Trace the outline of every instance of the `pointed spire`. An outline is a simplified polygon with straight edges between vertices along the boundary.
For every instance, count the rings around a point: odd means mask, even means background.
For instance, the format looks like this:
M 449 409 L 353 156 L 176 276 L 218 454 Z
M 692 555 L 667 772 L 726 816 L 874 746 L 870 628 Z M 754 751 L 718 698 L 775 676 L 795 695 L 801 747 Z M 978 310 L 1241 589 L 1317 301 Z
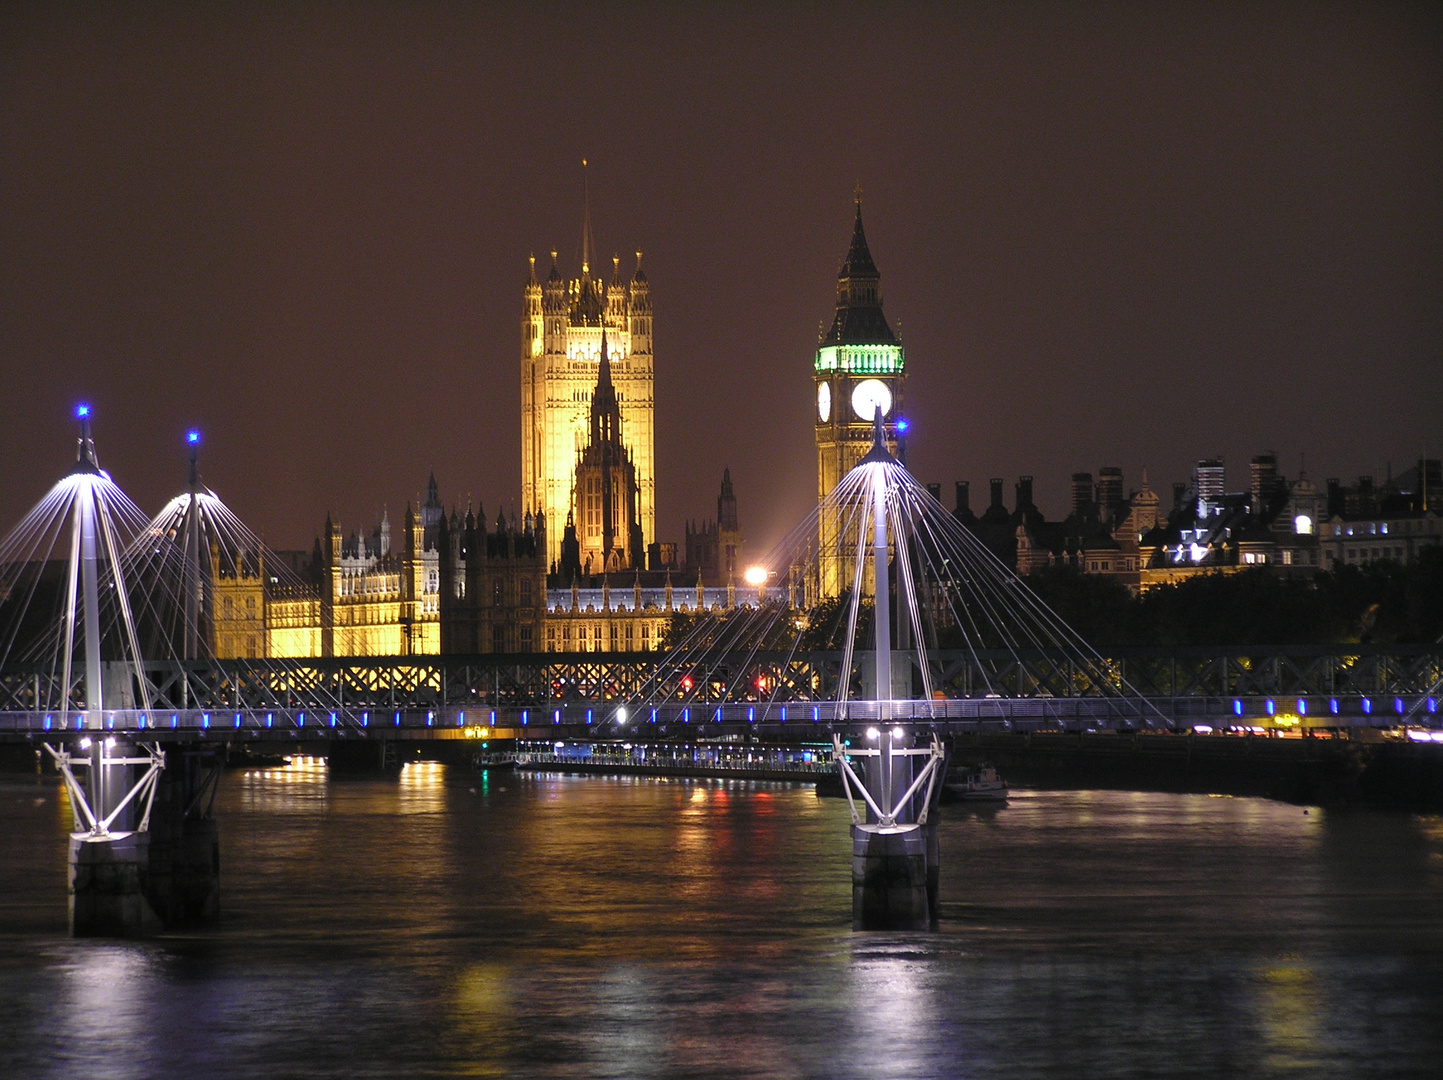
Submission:
M 855 194 L 855 210 L 853 235 L 847 256 L 839 273 L 839 278 L 856 277 L 879 277 L 879 272 L 872 258 L 863 228 L 862 213 L 861 187 L 859 181 Z
M 76 465 L 71 470 L 71 475 L 85 473 L 97 474 L 101 472 L 96 455 L 91 429 L 89 405 L 81 404 L 76 407 L 75 413 L 80 425 Z
M 895 463 L 895 459 L 887 449 L 885 428 L 881 403 L 877 403 L 874 416 L 873 442 L 868 454 L 863 458 L 861 463 L 876 462 Z
M 597 389 L 599 394 L 604 387 L 609 392 L 612 388 L 611 370 L 606 337 L 606 330 L 603 325 L 601 334 L 600 357 Z
M 192 496 L 199 493 L 202 489 L 198 464 L 198 452 L 200 440 L 200 433 L 195 430 L 187 432 L 187 441 L 189 448 L 188 490 Z
M 853 234 L 847 254 L 838 273 L 836 310 L 833 323 L 823 339 L 823 345 L 870 344 L 896 345 L 898 340 L 883 315 L 879 271 L 870 253 L 862 222 L 860 184 L 856 196 Z
M 642 250 L 637 250 L 635 254 L 637 263 L 635 272 L 633 276 L 633 281 L 638 282 L 646 282 L 647 278 L 642 268 Z
M 589 210 L 589 183 L 588 162 L 586 158 L 582 160 L 583 169 L 584 207 L 582 237 L 582 270 L 583 276 L 589 274 L 589 265 L 594 244 L 592 240 Z
M 529 276 L 528 285 L 536 285 L 538 284 L 535 272 L 535 265 L 536 259 L 534 253 L 528 256 L 529 262 Z

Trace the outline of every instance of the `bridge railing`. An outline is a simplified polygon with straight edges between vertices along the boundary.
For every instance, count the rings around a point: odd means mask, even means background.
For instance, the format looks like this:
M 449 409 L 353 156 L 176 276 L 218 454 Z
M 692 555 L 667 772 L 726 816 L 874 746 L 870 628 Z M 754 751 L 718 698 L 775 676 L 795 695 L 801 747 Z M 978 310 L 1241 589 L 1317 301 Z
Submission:
M 696 708 L 718 703 L 789 707 L 834 702 L 843 687 L 840 652 L 811 652 L 802 654 L 762 653 L 723 657 L 702 665 L 677 665 L 661 653 L 552 653 L 480 656 L 290 659 L 145 663 L 137 678 L 126 672 L 107 695 L 121 705 L 149 701 L 156 710 L 422 710 L 491 707 L 548 707 L 628 701 L 683 702 Z M 1117 649 L 1101 661 L 1113 687 L 1096 685 L 1094 672 L 1060 654 L 1043 651 L 937 652 L 929 656 L 932 686 L 947 700 L 979 700 L 993 695 L 1061 700 L 1118 699 L 1115 686 L 1127 687 L 1124 699 L 1416 695 L 1436 693 L 1443 676 L 1443 647 L 1435 646 L 1308 646 L 1268 649 Z M 0 711 L 79 708 L 83 702 L 78 676 L 67 694 L 55 671 L 0 670 Z M 849 679 L 849 697 L 861 697 L 867 654 L 857 653 Z M 914 672 L 914 691 L 921 693 L 921 676 Z
M 1008 730 L 1175 730 L 1204 725 L 1387 726 L 1438 723 L 1438 695 L 1385 694 L 1298 697 L 1064 698 L 1013 698 L 927 699 L 838 703 L 662 702 L 656 704 L 556 702 L 541 706 L 477 705 L 428 708 L 389 707 L 218 709 L 8 710 L 0 713 L 0 732 L 40 735 L 82 732 L 120 732 L 159 739 L 178 732 L 214 739 L 261 735 L 297 737 L 429 731 L 451 737 L 545 738 L 547 730 L 584 730 L 622 739 L 630 731 L 730 729 L 830 728 L 890 724 Z

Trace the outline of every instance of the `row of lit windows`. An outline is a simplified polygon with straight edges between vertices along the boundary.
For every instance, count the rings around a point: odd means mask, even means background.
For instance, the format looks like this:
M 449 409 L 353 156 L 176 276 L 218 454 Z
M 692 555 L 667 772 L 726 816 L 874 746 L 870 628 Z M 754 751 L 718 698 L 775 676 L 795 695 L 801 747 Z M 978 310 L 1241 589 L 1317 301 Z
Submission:
M 636 651 L 638 641 L 642 651 L 652 650 L 653 628 L 651 624 L 642 622 L 638 631 L 636 623 L 628 621 L 624 623 L 609 623 L 609 631 L 604 631 L 603 624 L 584 625 L 577 627 L 574 640 L 570 623 L 558 627 L 554 625 L 547 626 L 547 651 L 590 651 L 600 652 L 609 647 L 609 651 Z M 659 647 L 661 638 L 661 627 L 657 625 L 655 639 Z
M 1398 522 L 1363 522 L 1334 526 L 1333 535 L 1343 535 L 1347 536 L 1384 535 L 1396 534 L 1424 533 L 1431 534 L 1436 533 L 1436 520 L 1431 521 L 1417 519 Z
M 388 594 L 399 592 L 400 584 L 399 575 L 389 574 L 383 575 L 343 573 L 340 578 L 340 596 L 347 596 Z
M 1114 572 L 1114 559 L 1093 559 L 1087 560 L 1087 572 Z M 1133 557 L 1117 558 L 1115 568 L 1118 573 L 1135 570 L 1135 563 Z

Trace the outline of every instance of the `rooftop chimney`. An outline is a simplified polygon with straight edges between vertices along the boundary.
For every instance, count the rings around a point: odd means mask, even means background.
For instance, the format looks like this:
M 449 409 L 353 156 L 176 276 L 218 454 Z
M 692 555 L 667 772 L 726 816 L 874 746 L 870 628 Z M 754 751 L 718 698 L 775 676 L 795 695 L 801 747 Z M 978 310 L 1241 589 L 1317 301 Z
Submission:
M 1020 476 L 1016 486 L 1016 509 L 1032 508 L 1033 504 L 1032 490 L 1033 476 Z

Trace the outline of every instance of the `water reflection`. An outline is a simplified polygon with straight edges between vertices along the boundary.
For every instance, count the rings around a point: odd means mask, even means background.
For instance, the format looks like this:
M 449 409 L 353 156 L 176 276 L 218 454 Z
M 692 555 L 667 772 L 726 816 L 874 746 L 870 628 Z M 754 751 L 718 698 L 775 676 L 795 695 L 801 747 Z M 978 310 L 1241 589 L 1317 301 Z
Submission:
M 46 1029 L 54 1039 L 50 1064 L 54 1074 L 106 1078 L 138 1075 L 137 1064 L 153 1057 L 146 1032 L 154 1012 L 155 988 L 163 981 L 163 966 L 149 947 L 134 944 L 93 941 L 70 943 L 57 955 L 55 992 L 45 1017 Z
M 1284 958 L 1262 969 L 1256 981 L 1255 1020 L 1264 1041 L 1263 1059 L 1270 1070 L 1294 1073 L 1320 1065 L 1320 1024 L 1326 1012 L 1318 980 L 1312 967 L 1301 958 Z
M 858 935 L 848 975 L 849 1003 L 844 1041 L 849 1050 L 846 1056 L 861 1077 L 924 1077 L 937 1075 L 935 1062 L 931 1059 L 937 1047 L 927 1033 L 936 1029 L 939 1023 L 935 984 L 935 950 L 929 943 L 910 940 L 911 935 Z
M 233 788 L 238 790 L 241 808 L 246 811 L 267 814 L 284 814 L 308 816 L 325 813 L 327 804 L 329 772 L 326 758 L 300 755 L 293 755 L 284 766 L 249 769 L 229 773 L 224 777 L 222 790 Z
M 445 766 L 438 762 L 423 762 L 408 762 L 401 768 L 398 781 L 397 811 L 406 814 L 440 812 L 446 805 Z
M 790 785 L 497 774 L 480 777 L 438 767 L 333 783 L 319 762 L 229 776 L 220 796 L 223 922 L 215 930 L 129 946 L 64 939 L 65 833 L 52 794 L 0 793 L 11 827 L 0 831 L 0 873 L 6 874 L 0 949 L 0 1076 L 478 1075 L 483 1076 L 980 1076 L 1425 1074 L 1443 1055 L 1436 1015 L 1443 1002 L 1443 828 L 1437 819 L 1322 814 L 1255 800 L 1099 792 L 1019 792 L 1004 809 L 947 809 L 941 820 L 943 923 L 935 935 L 853 935 L 845 803 Z

